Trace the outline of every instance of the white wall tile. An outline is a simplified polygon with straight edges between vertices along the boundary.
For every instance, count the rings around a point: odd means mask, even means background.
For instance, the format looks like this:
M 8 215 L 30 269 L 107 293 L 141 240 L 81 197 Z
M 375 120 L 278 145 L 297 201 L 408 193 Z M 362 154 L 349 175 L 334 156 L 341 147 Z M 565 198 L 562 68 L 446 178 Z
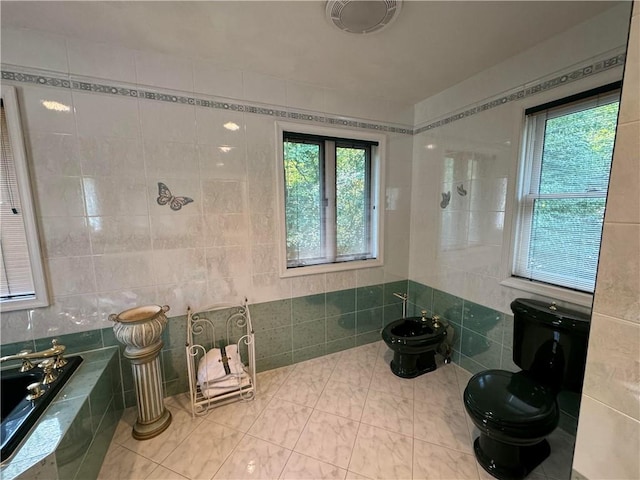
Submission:
M 586 395 L 583 395 L 573 464 L 573 468 L 587 478 L 612 479 L 625 479 L 629 480 L 640 478 L 640 458 L 638 454 L 640 447 L 638 432 L 640 428 L 640 422 L 624 415 Z
M 640 224 L 619 224 L 605 223 L 603 232 L 593 311 L 633 322 L 640 323 Z
M 298 109 L 310 110 L 318 112 L 323 112 L 325 107 L 325 89 L 311 85 L 290 81 L 286 81 L 286 106 Z
M 165 142 L 154 141 L 148 141 L 144 143 L 144 159 L 147 176 L 162 178 L 167 177 L 180 178 L 184 177 L 188 178 L 199 177 L 200 172 L 198 158 L 195 145 L 191 143 Z
M 142 144 L 140 138 L 123 138 L 99 137 L 78 137 L 80 162 L 83 176 L 116 176 L 145 177 L 145 169 Z
M 151 236 L 154 250 L 174 249 L 188 247 L 203 247 L 207 245 L 208 240 L 204 233 L 204 229 L 202 216 L 198 215 L 187 215 L 186 213 L 181 215 L 154 215 L 150 217 L 151 229 Z
M 68 72 L 67 47 L 63 36 L 22 28 L 3 26 L 1 31 L 2 49 L 2 63 L 64 72 Z
M 42 236 L 44 240 L 42 245 L 44 256 L 48 258 L 72 256 L 75 255 L 88 255 L 92 254 L 91 247 L 90 233 L 86 218 L 82 216 L 76 217 L 44 217 L 40 219 L 42 230 Z
M 67 45 L 69 60 L 69 70 L 71 74 L 101 78 L 132 83 L 136 83 L 136 73 L 134 55 L 134 51 L 112 45 L 99 43 L 89 42 L 84 40 L 68 39 Z
M 75 135 L 42 133 L 35 132 L 29 135 L 28 142 L 31 161 L 33 162 L 34 170 L 36 176 L 50 175 L 79 176 L 81 172 L 77 140 Z
M 156 285 L 173 284 L 178 284 L 182 283 L 186 285 L 192 282 L 202 281 L 206 281 L 206 276 L 205 253 L 203 248 L 192 248 L 186 249 L 165 250 L 153 252 L 153 260 L 152 265 L 154 273 Z
M 147 203 L 147 193 L 145 180 L 127 177 L 84 177 L 83 182 L 87 215 L 92 216 L 127 215 L 147 215 L 149 211 Z
M 92 293 L 54 298 L 52 303 L 49 307 L 34 309 L 31 314 L 33 327 L 33 335 L 35 339 L 85 331 L 106 327 L 107 325 L 99 320 L 96 294 Z
M 238 99 L 242 98 L 243 91 L 242 82 L 242 73 L 240 70 L 228 69 L 221 66 L 203 61 L 194 61 L 194 89 L 196 93 L 201 93 L 216 96 L 234 99 Z
M 193 67 L 190 59 L 166 55 L 137 51 L 135 54 L 135 64 L 137 80 L 137 84 L 173 89 L 188 92 L 193 92 Z
M 36 190 L 38 210 L 40 215 L 44 217 L 69 216 L 83 216 L 85 212 L 82 181 L 80 177 L 68 177 L 53 175 L 36 178 Z
M 76 134 L 76 128 L 72 97 L 70 92 L 58 89 L 45 87 L 30 87 L 28 88 L 21 88 L 18 93 L 21 106 L 22 119 L 26 128 L 26 133 L 35 132 L 67 134 Z M 57 107 L 55 108 L 46 108 L 45 105 Z
M 121 215 L 119 216 L 93 216 L 88 218 L 90 227 L 92 248 L 93 254 L 97 255 L 115 253 L 120 253 L 151 250 L 151 237 L 148 216 L 142 215 Z
M 243 71 L 243 95 L 244 99 L 274 105 L 286 105 L 286 85 L 284 80 L 275 77 L 247 71 Z
M 139 105 L 141 125 L 144 141 L 157 140 L 169 142 L 195 143 L 195 107 L 193 106 L 155 101 L 147 101 L 141 100 Z
M 74 92 L 73 97 L 79 136 L 94 137 L 107 137 L 130 138 L 134 139 L 140 137 L 138 110 L 138 100 L 129 98 Z
M 47 261 L 49 278 L 52 286 L 52 293 L 55 297 L 59 296 L 80 294 L 87 293 L 93 293 L 96 289 L 96 284 L 92 260 L 89 255 L 84 257 L 67 257 L 51 258 Z
M 98 291 L 105 292 L 130 288 L 150 286 L 155 284 L 155 279 L 153 273 L 153 256 L 151 252 L 140 252 L 136 253 L 125 253 L 119 254 L 97 255 L 93 257 Z
M 640 325 L 599 314 L 594 314 L 591 320 L 590 337 L 583 393 L 635 419 L 640 421 L 640 399 L 636 388 L 640 383 Z

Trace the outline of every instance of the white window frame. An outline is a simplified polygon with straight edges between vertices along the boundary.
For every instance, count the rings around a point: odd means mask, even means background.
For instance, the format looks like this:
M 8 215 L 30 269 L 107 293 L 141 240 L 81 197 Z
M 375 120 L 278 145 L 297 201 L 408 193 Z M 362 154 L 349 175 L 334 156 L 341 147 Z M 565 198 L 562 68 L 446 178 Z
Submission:
M 326 273 L 373 267 L 381 267 L 384 263 L 384 247 L 383 243 L 384 235 L 384 180 L 386 148 L 386 135 L 339 128 L 323 127 L 285 122 L 276 122 L 276 159 L 277 169 L 276 173 L 278 188 L 278 215 L 279 275 L 283 278 Z M 341 262 L 310 265 L 291 268 L 287 266 L 285 202 L 284 155 L 283 137 L 285 132 L 376 142 L 378 146 L 372 150 L 371 159 L 371 170 L 372 212 L 370 221 L 373 234 L 371 239 L 372 249 L 376 258 L 352 260 Z
M 528 193 L 531 187 L 531 183 L 539 181 L 539 178 L 533 178 L 534 170 L 534 149 L 543 148 L 539 138 L 540 129 L 533 128 L 532 124 L 540 119 L 535 120 L 523 114 L 522 133 L 517 173 L 516 198 L 513 221 L 511 227 L 511 237 L 508 268 L 501 285 L 536 295 L 540 295 L 586 307 L 592 307 L 593 294 L 572 289 L 565 287 L 519 277 L 513 275 L 517 259 L 520 227 L 524 217 L 531 218 L 533 202 Z M 577 100 L 575 105 L 569 104 L 556 112 L 564 115 L 587 108 L 584 103 L 592 102 L 594 107 L 599 100 L 593 97 L 603 98 L 616 96 L 620 97 L 620 90 L 599 94 L 595 92 L 593 96 Z M 593 194 L 592 197 L 606 195 Z
M 25 230 L 35 294 L 31 298 L 0 301 L 0 311 L 4 312 L 44 307 L 49 305 L 49 301 L 38 232 L 29 171 L 19 111 L 19 106 L 15 87 L 2 85 L 1 93 L 7 124 L 7 130 L 14 160 L 21 207 Z

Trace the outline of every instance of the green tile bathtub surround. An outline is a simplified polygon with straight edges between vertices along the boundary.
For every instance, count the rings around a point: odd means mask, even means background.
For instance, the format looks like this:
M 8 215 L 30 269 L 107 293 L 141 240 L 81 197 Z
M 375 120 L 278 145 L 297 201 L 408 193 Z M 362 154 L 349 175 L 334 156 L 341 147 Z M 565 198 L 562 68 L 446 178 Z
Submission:
M 383 298 L 384 288 L 382 284 L 362 287 L 356 288 L 356 309 L 361 310 L 370 309 L 383 306 Z
M 499 343 L 503 343 L 504 316 L 501 312 L 464 300 L 462 323 L 463 327 L 470 330 L 487 337 L 492 340 Z
M 327 317 L 326 322 L 326 341 L 328 342 L 348 337 L 353 337 L 356 332 L 356 312 L 340 315 Z
M 398 303 L 400 304 L 386 305 L 383 308 L 383 327 L 394 321 L 402 318 L 402 303 Z
M 293 351 L 293 363 L 297 363 L 319 357 L 325 355 L 326 351 L 326 343 L 321 344 L 312 346 Z
M 320 344 L 324 345 L 326 341 L 325 326 L 325 321 L 323 317 L 322 319 L 317 319 L 307 322 L 298 324 L 293 327 L 293 351 L 308 347 Z
M 463 299 L 458 297 L 436 289 L 433 289 L 433 313 L 449 320 L 461 323 L 462 321 Z
M 383 307 L 374 308 L 365 310 L 358 310 L 356 313 L 356 335 L 360 335 L 366 333 L 374 331 L 379 333 L 382 328 L 383 322 Z
M 362 334 L 355 337 L 356 342 L 356 346 L 359 346 L 367 344 L 376 342 L 381 340 L 381 335 L 379 331 L 373 331 L 366 333 Z
M 102 342 L 104 347 L 113 346 L 120 346 L 120 342 L 116 338 L 112 328 L 110 327 L 100 329 L 102 337 Z
M 325 293 L 293 298 L 291 302 L 291 315 L 293 325 L 308 322 L 315 319 L 324 319 L 325 315 L 325 294 Z
M 461 338 L 461 353 L 465 356 L 484 366 L 487 369 L 498 369 L 501 367 L 502 345 L 463 327 Z
M 250 305 L 250 309 L 252 322 L 255 332 L 258 332 L 288 325 L 291 325 L 291 299 L 280 300 Z
M 326 307 L 326 317 L 333 316 L 356 311 L 356 289 L 347 289 L 345 290 L 335 291 L 326 293 L 325 299 Z
M 397 304 L 402 304 L 402 300 L 394 295 L 394 293 L 404 294 L 408 294 L 408 282 L 405 280 L 401 281 L 389 282 L 383 285 L 383 301 L 384 305 Z
M 433 311 L 433 290 L 432 288 L 410 280 L 408 282 L 408 300 L 419 307 L 417 310 L 418 314 L 420 310 L 425 309 L 429 311 Z
M 432 310 L 426 308 L 416 304 L 414 304 L 410 302 L 408 305 L 407 310 L 407 317 L 419 317 L 423 314 L 422 313 L 423 310 L 427 312 L 427 317 L 431 317 L 433 313 Z
M 292 326 L 285 326 L 257 332 L 255 334 L 256 347 L 255 345 L 256 358 L 263 358 L 292 351 Z
M 328 341 L 326 344 L 326 354 L 334 353 L 349 349 L 355 347 L 356 343 L 355 342 L 355 336 L 356 335 L 344 338 L 332 341 Z
M 92 442 L 80 466 L 76 475 L 77 480 L 97 478 L 103 462 L 106 453 L 109 447 L 119 420 L 120 415 L 113 401 L 108 407 L 102 418 Z
M 256 371 L 259 372 L 265 371 L 290 365 L 293 363 L 292 356 L 292 352 L 286 352 L 268 357 L 256 359 Z M 258 391 L 260 391 L 260 383 L 257 384 Z
M 37 351 L 45 350 L 51 347 L 51 341 L 55 339 L 62 345 L 66 346 L 65 354 L 69 355 L 70 354 L 103 348 L 102 335 L 101 330 L 90 330 L 90 331 L 54 336 L 35 340 L 35 346 Z
M 66 479 L 71 479 L 75 478 L 76 474 L 89 447 L 93 439 L 93 433 L 91 423 L 91 410 L 88 399 L 85 399 L 81 408 L 68 429 L 62 440 L 56 449 L 56 463 L 58 468 L 59 478 Z

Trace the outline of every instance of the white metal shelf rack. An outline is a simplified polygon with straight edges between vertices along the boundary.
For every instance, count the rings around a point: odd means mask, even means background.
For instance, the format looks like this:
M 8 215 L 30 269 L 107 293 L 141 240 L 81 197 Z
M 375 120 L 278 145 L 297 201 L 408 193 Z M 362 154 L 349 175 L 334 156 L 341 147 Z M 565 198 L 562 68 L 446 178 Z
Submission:
M 255 349 L 255 338 L 247 298 L 241 306 L 221 304 L 199 309 L 196 313 L 188 306 L 187 313 L 187 333 L 186 352 L 192 412 L 193 417 L 204 414 L 211 408 L 237 400 L 249 401 L 254 398 L 256 390 Z M 207 375 L 208 380 L 203 385 L 198 379 L 198 370 L 201 360 L 211 349 L 231 346 L 236 345 L 241 366 L 234 372 L 212 379 Z M 226 331 L 226 335 L 221 337 L 218 333 L 221 329 Z M 230 314 L 225 319 L 224 310 L 230 310 Z

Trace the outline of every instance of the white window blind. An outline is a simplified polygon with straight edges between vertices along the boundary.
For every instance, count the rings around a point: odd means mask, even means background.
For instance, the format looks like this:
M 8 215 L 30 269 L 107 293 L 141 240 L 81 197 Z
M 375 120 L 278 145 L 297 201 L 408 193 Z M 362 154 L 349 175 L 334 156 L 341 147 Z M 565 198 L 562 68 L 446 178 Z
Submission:
M 15 164 L 8 131 L 4 102 L 1 103 L 1 145 L 0 182 L 0 295 L 3 300 L 29 298 L 35 296 L 35 291 L 27 242 L 20 198 Z
M 519 197 L 519 218 L 516 239 L 513 276 L 591 293 L 594 289 L 607 190 L 615 136 L 620 91 L 609 91 L 576 101 L 527 114 L 523 161 Z

